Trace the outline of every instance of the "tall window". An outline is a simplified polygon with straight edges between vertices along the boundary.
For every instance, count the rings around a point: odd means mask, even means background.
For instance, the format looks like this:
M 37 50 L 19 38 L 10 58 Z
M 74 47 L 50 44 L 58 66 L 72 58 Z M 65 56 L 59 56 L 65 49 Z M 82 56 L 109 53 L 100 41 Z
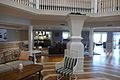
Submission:
M 94 36 L 93 34 L 94 38 L 93 38 L 95 43 L 101 43 L 106 42 L 107 38 L 107 32 L 94 32 Z

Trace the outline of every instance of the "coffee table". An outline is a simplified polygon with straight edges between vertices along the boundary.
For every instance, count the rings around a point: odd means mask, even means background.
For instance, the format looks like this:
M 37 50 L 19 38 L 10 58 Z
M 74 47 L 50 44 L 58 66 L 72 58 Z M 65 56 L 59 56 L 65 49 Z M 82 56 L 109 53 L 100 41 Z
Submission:
M 21 73 L 18 69 L 11 70 L 6 72 L 0 73 L 0 80 L 21 80 L 26 78 L 32 75 L 37 73 L 38 71 L 39 75 L 39 80 L 42 80 L 41 69 L 42 71 L 43 67 L 42 65 L 34 64 L 29 64 L 31 65 L 24 66 L 23 70 L 22 71 Z

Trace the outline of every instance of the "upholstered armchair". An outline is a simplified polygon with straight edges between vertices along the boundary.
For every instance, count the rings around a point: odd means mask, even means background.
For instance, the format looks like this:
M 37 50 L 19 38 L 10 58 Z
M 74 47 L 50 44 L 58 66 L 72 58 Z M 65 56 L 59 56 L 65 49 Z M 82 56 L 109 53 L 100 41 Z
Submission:
M 80 59 L 78 51 L 74 50 L 70 50 L 66 49 L 65 52 L 64 58 L 63 61 L 56 63 L 55 67 L 56 69 L 56 73 L 58 74 L 57 79 L 59 80 L 64 76 L 66 76 L 70 78 L 70 80 L 71 80 L 74 75 L 75 79 L 77 79 L 77 76 L 76 75 L 84 71 L 82 70 L 80 70 L 80 65 L 84 63 L 80 63 L 81 57 Z

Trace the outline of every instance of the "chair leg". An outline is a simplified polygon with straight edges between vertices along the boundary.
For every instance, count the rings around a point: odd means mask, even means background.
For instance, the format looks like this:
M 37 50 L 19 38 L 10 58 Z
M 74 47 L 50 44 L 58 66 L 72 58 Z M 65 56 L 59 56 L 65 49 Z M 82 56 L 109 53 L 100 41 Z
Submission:
M 59 74 L 58 73 L 57 80 L 63 79 L 62 78 L 63 76 Z
M 72 80 L 72 76 L 70 76 L 69 80 Z
M 71 76 L 70 76 L 69 80 L 73 80 L 71 79 L 77 80 L 77 76 L 75 75 Z
M 57 80 L 59 80 L 60 75 L 58 73 L 57 78 Z
M 75 80 L 77 80 L 77 76 L 75 74 Z

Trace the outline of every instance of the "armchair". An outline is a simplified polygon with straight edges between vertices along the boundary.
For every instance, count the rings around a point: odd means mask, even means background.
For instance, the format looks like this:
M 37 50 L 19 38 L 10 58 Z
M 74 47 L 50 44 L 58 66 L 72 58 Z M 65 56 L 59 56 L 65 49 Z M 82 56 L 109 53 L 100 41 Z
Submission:
M 55 67 L 56 69 L 56 73 L 60 75 L 57 76 L 57 79 L 59 80 L 64 76 L 66 76 L 70 78 L 70 80 L 71 80 L 72 76 L 75 76 L 75 79 L 77 79 L 76 75 L 84 71 L 82 70 L 80 70 L 80 64 L 84 64 L 82 63 L 80 63 L 80 59 L 81 59 L 83 58 L 79 57 L 78 51 L 74 50 L 70 50 L 66 49 L 65 52 L 64 58 L 63 61 L 56 63 Z

